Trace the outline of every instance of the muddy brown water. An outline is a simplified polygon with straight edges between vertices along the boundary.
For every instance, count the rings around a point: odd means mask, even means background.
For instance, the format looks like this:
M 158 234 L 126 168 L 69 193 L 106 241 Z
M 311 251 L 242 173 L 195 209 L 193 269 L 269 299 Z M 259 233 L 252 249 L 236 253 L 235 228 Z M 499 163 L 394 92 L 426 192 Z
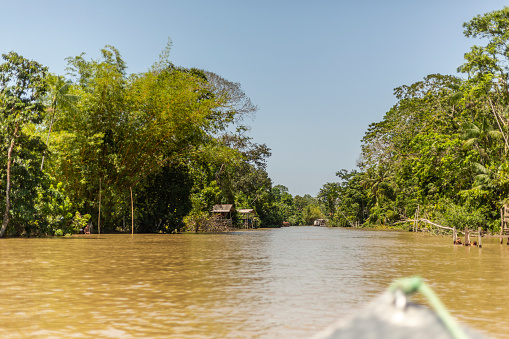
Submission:
M 402 232 L 315 227 L 290 227 L 278 229 L 202 235 L 100 235 L 74 236 L 69 239 L 0 239 L 0 337 L 5 338 L 308 338 L 326 326 L 361 309 L 373 298 L 384 291 L 393 280 L 417 274 L 425 278 L 454 316 L 462 322 L 495 338 L 509 338 L 509 246 L 500 244 L 496 239 L 485 239 L 483 249 L 452 245 L 452 238 Z

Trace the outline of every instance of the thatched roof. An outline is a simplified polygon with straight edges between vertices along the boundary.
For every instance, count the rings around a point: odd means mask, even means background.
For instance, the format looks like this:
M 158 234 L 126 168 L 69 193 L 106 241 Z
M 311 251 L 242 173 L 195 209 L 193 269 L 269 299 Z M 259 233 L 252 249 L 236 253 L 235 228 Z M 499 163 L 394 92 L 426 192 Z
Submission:
M 214 205 L 213 208 L 212 212 L 215 213 L 228 213 L 232 211 L 233 204 L 219 204 L 218 205 Z

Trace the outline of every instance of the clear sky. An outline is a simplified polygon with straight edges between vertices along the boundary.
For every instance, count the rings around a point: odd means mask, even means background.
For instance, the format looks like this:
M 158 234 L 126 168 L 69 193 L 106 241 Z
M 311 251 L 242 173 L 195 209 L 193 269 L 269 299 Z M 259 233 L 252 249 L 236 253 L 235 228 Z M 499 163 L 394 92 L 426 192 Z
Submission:
M 324 183 L 336 181 L 335 173 L 341 169 L 354 169 L 360 153 L 360 141 L 370 123 L 380 121 L 395 101 L 393 89 L 401 85 L 413 83 L 432 73 L 456 74 L 456 68 L 463 63 L 463 54 L 480 41 L 464 38 L 462 24 L 476 15 L 503 8 L 508 2 L 496 0 L 387 0 L 288 1 L 155 0 L 94 0 L 78 1 L 34 0 L 14 1 L 0 0 L 0 53 L 15 51 L 27 58 L 36 60 L 60 75 L 65 73 L 66 57 L 78 55 L 84 51 L 89 58 L 98 58 L 100 49 L 109 44 L 118 48 L 132 73 L 146 71 L 157 60 L 169 37 L 173 40 L 171 59 L 177 66 L 194 67 L 214 72 L 231 81 L 241 83 L 245 92 L 260 109 L 253 121 L 248 121 L 255 142 L 267 144 L 272 150 L 272 156 L 268 161 L 268 171 L 275 184 L 285 185 L 293 195 L 316 194 Z

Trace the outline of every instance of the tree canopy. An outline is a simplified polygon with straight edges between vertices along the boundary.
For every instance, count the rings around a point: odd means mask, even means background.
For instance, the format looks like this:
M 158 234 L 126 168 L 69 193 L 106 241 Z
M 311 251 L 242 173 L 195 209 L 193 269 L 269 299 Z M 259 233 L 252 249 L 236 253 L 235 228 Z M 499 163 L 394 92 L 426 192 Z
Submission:
M 128 75 L 127 66 L 118 50 L 112 46 L 104 46 L 99 59 L 88 59 L 84 53 L 68 59 L 67 75 L 49 74 L 47 69 L 12 52 L 4 57 L 6 61 L 0 68 L 0 107 L 3 144 L 3 168 L 0 188 L 5 197 L 2 206 L 6 209 L 0 235 L 62 234 L 77 232 L 76 225 L 82 225 L 85 220 L 101 227 L 103 232 L 124 232 L 132 222 L 137 232 L 171 232 L 184 229 L 200 218 L 208 216 L 214 204 L 232 204 L 239 208 L 254 208 L 258 226 L 279 226 L 289 213 L 281 205 L 266 170 L 266 159 L 272 155 L 268 146 L 254 142 L 244 121 L 253 117 L 258 109 L 244 92 L 240 84 L 228 80 L 213 72 L 192 68 L 177 67 L 169 60 L 171 41 L 148 72 Z M 133 192 L 133 214 L 131 214 L 131 192 Z
M 458 228 L 481 226 L 494 230 L 500 225 L 499 208 L 509 200 L 508 164 L 507 160 L 509 116 L 507 108 L 509 101 L 507 65 L 509 60 L 508 38 L 509 8 L 505 7 L 501 10 L 479 15 L 463 25 L 465 37 L 480 38 L 483 45 L 474 45 L 465 55 L 465 63 L 458 68 L 464 77 L 436 74 L 428 75 L 421 81 L 396 88 L 394 93 L 398 101 L 385 115 L 382 121 L 370 125 L 362 141 L 362 149 L 358 171 L 342 171 L 337 174 L 343 180 L 338 184 L 341 188 L 334 207 L 342 213 L 335 213 L 334 223 L 340 225 L 355 222 L 366 225 L 393 225 L 412 218 L 417 208 L 427 217 Z M 323 197 L 333 183 L 326 183 L 322 189 Z

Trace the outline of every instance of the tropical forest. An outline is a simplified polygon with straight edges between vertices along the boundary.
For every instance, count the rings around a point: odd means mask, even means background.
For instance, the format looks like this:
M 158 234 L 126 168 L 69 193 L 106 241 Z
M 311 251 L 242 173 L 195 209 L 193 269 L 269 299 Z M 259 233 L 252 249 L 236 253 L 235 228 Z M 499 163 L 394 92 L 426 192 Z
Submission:
M 356 171 L 342 170 L 337 172 L 338 182 L 327 183 L 321 188 L 319 196 L 334 225 L 343 226 L 359 225 L 409 227 L 408 221 L 419 215 L 440 224 L 460 229 L 481 227 L 494 231 L 500 229 L 501 207 L 509 200 L 509 166 L 508 162 L 509 116 L 509 7 L 477 16 L 463 25 L 464 35 L 477 41 L 464 55 L 464 63 L 458 66 L 457 72 L 460 76 L 431 74 L 412 84 L 400 86 L 393 91 L 398 101 L 385 115 L 381 121 L 373 123 L 369 126 L 362 140 L 362 149 Z
M 257 109 L 239 85 L 211 72 L 174 66 L 169 60 L 171 40 L 159 59 L 148 72 L 140 74 L 126 74 L 127 67 L 116 47 L 108 46 L 101 50 L 100 60 L 87 59 L 85 54 L 68 58 L 67 75 L 51 74 L 43 65 L 12 52 L 3 55 L 3 62 L 0 67 L 0 102 L 2 146 L 1 203 L 3 218 L 0 236 L 33 236 L 74 234 L 89 224 L 100 232 L 172 233 L 178 231 L 206 231 L 212 207 L 216 204 L 233 204 L 236 209 L 249 208 L 255 211 L 255 225 L 267 227 L 279 226 L 288 218 L 294 225 L 309 223 L 321 216 L 318 200 L 308 195 L 292 197 L 285 186 L 273 184 L 266 171 L 266 160 L 271 154 L 269 147 L 256 143 L 248 136 L 249 127 L 243 122 L 254 117 Z M 237 216 L 233 215 L 233 226 L 240 225 Z
M 74 234 L 89 224 L 101 232 L 171 233 L 207 231 L 213 205 L 230 203 L 236 209 L 253 209 L 257 227 L 280 227 L 283 223 L 308 226 L 318 219 L 327 219 L 327 226 L 358 227 L 408 227 L 416 214 L 441 225 L 460 228 L 480 226 L 495 231 L 499 229 L 501 208 L 509 199 L 509 68 L 509 7 L 475 17 L 464 25 L 464 35 L 477 41 L 464 55 L 464 63 L 451 72 L 459 75 L 431 74 L 412 84 L 401 85 L 393 91 L 398 102 L 378 121 L 367 127 L 356 169 L 338 169 L 336 182 L 325 183 L 316 195 L 292 196 L 286 186 L 274 184 L 267 173 L 267 163 L 272 149 L 249 136 L 249 119 L 253 119 L 258 109 L 239 84 L 212 72 L 174 65 L 170 60 L 171 40 L 151 68 L 144 73 L 130 74 L 119 50 L 112 46 L 105 46 L 99 59 L 89 59 L 85 53 L 67 59 L 67 73 L 62 75 L 50 73 L 46 67 L 14 52 L 4 54 L 0 70 L 0 134 L 1 138 L 0 209 L 2 216 L 0 236 L 38 236 Z M 241 227 L 239 216 L 233 215 L 233 226 Z

